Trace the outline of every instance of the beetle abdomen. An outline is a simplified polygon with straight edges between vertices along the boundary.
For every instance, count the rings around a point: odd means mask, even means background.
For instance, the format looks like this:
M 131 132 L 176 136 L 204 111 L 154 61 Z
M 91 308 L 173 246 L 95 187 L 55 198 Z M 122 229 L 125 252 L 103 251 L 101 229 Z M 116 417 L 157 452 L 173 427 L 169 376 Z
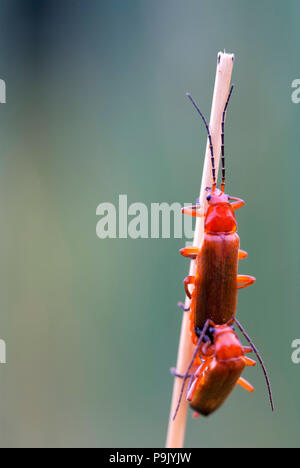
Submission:
M 219 408 L 232 392 L 236 385 L 245 367 L 245 363 L 242 357 L 236 359 L 227 361 L 223 363 L 213 359 L 211 363 L 202 374 L 201 373 L 197 379 L 190 403 L 191 408 L 197 412 L 205 416 L 209 415 Z
M 195 329 L 202 329 L 207 319 L 211 320 L 217 325 L 226 323 L 235 316 L 237 301 L 237 285 L 238 263 L 239 237 L 236 233 L 212 235 L 206 233 L 202 247 L 197 259 L 197 269 L 195 281 L 195 287 L 192 296 L 191 309 L 194 319 L 194 324 Z

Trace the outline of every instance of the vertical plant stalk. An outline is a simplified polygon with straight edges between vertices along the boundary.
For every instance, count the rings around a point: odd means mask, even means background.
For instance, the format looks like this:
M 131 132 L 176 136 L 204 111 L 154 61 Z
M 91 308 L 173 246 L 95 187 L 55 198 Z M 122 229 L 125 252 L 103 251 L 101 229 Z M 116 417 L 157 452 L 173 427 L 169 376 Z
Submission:
M 230 84 L 234 60 L 234 55 L 225 53 L 219 52 L 217 62 L 217 66 L 215 84 L 211 112 L 209 128 L 211 133 L 214 150 L 216 173 L 217 175 L 219 166 L 221 147 L 221 126 L 222 116 L 228 95 Z M 186 400 L 186 387 L 183 398 L 175 420 L 173 418 L 182 386 L 182 379 L 175 377 L 169 422 L 166 446 L 168 448 L 179 448 L 183 447 L 184 441 L 188 404 Z M 184 312 L 183 317 L 179 345 L 176 370 L 180 374 L 184 374 L 192 357 L 194 348 L 191 338 L 190 333 L 189 312 Z M 205 208 L 206 203 L 205 188 L 212 185 L 211 157 L 208 140 L 207 142 L 204 165 L 200 193 L 200 205 Z M 204 234 L 204 219 L 197 217 L 194 235 L 193 246 L 201 247 Z M 189 275 L 193 276 L 196 272 L 196 262 L 191 260 Z M 185 307 L 189 307 L 190 301 L 186 295 L 185 303 Z

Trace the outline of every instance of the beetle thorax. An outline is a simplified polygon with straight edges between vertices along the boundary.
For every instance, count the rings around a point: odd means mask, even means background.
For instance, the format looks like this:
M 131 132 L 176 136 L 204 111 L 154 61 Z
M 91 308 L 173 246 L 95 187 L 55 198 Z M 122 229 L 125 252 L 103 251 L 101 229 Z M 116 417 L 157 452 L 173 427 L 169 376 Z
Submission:
M 234 212 L 230 204 L 231 203 L 217 203 L 209 206 L 206 214 L 205 221 L 205 232 L 214 234 L 223 233 L 229 233 L 236 232 L 237 226 Z
M 216 328 L 215 335 L 215 354 L 218 361 L 225 361 L 238 358 L 244 355 L 243 351 L 242 346 L 238 338 L 233 330 L 229 327 L 227 325 Z

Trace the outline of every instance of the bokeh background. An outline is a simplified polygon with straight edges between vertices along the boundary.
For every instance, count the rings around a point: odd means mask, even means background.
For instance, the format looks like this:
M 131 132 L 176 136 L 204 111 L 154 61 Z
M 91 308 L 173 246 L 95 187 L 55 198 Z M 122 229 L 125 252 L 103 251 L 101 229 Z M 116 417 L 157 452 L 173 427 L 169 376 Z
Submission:
M 0 446 L 5 447 L 162 447 L 165 442 L 172 385 L 168 367 L 175 364 L 181 319 L 176 303 L 184 298 L 182 280 L 188 269 L 188 262 L 179 255 L 184 239 L 130 239 L 100 240 L 96 235 L 96 208 L 100 202 L 117 203 L 119 193 L 128 194 L 128 202 L 192 202 L 198 195 L 206 139 L 203 126 L 184 94 L 190 90 L 207 116 L 210 112 L 217 53 L 224 48 L 236 56 L 233 78 L 236 87 L 226 125 L 228 191 L 248 202 L 238 213 L 241 247 L 249 252 L 249 258 L 243 261 L 239 271 L 257 276 L 256 285 L 239 293 L 239 316 L 261 351 L 270 373 L 277 412 L 271 415 L 261 369 L 248 370 L 246 376 L 257 388 L 253 396 L 238 388 L 223 407 L 209 419 L 193 420 L 189 414 L 186 447 L 298 447 L 300 430 L 299 366 L 291 363 L 291 341 L 300 337 L 299 192 L 300 164 L 299 141 L 300 106 L 291 102 L 291 82 L 300 76 L 300 3 L 296 0 L 230 1 L 178 0 L 0 0 L 0 77 L 7 82 L 7 104 L 0 106 L 0 210 L 1 214 L 0 271 L 0 337 L 7 342 L 7 364 L 0 366 Z

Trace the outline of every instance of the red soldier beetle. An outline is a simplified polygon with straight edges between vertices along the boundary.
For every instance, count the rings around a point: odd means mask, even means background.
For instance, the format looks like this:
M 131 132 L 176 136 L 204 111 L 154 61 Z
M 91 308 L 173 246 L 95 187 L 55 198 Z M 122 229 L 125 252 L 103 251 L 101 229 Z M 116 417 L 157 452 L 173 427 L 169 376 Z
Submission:
M 224 127 L 227 107 L 233 89 L 232 85 L 223 113 L 221 137 L 222 143 L 221 147 L 222 153 L 222 176 L 221 191 L 216 187 L 216 174 L 213 145 L 209 128 L 205 118 L 190 94 L 188 96 L 204 122 L 208 136 L 211 158 L 213 183 L 211 188 L 207 188 L 208 193 L 207 198 L 208 206 L 205 212 L 199 205 L 182 208 L 182 212 L 187 215 L 204 217 L 204 238 L 201 248 L 193 247 L 187 247 L 180 250 L 182 255 L 196 261 L 197 266 L 195 276 L 187 276 L 184 280 L 184 285 L 187 296 L 191 299 L 190 306 L 191 328 L 193 343 L 196 344 L 198 337 L 196 330 L 202 330 L 207 320 L 211 320 L 218 325 L 225 324 L 235 316 L 237 304 L 237 290 L 249 286 L 255 282 L 255 278 L 250 275 L 238 275 L 238 260 L 247 257 L 247 253 L 239 249 L 240 241 L 237 232 L 237 225 L 234 212 L 245 204 L 241 198 L 229 196 L 224 193 L 225 185 Z M 190 285 L 194 286 L 192 293 L 188 290 Z M 185 308 L 180 303 L 180 308 Z
M 174 375 L 183 379 L 182 389 L 174 416 L 175 420 L 181 401 L 186 381 L 190 379 L 187 391 L 187 398 L 190 402 L 191 408 L 195 410 L 197 414 L 208 416 L 220 407 L 232 392 L 236 385 L 240 385 L 249 392 L 254 392 L 254 387 L 241 376 L 246 366 L 255 366 L 256 362 L 245 356 L 245 354 L 254 351 L 262 367 L 266 379 L 272 411 L 274 408 L 271 389 L 266 369 L 257 349 L 237 319 L 233 318 L 227 324 L 219 325 L 215 325 L 211 320 L 207 320 L 204 328 L 201 333 L 192 358 L 185 375 L 178 375 L 175 370 L 171 370 Z M 250 344 L 250 347 L 243 346 L 235 332 L 233 326 L 235 322 L 242 333 Z M 191 372 L 193 366 L 197 366 L 195 372 Z

